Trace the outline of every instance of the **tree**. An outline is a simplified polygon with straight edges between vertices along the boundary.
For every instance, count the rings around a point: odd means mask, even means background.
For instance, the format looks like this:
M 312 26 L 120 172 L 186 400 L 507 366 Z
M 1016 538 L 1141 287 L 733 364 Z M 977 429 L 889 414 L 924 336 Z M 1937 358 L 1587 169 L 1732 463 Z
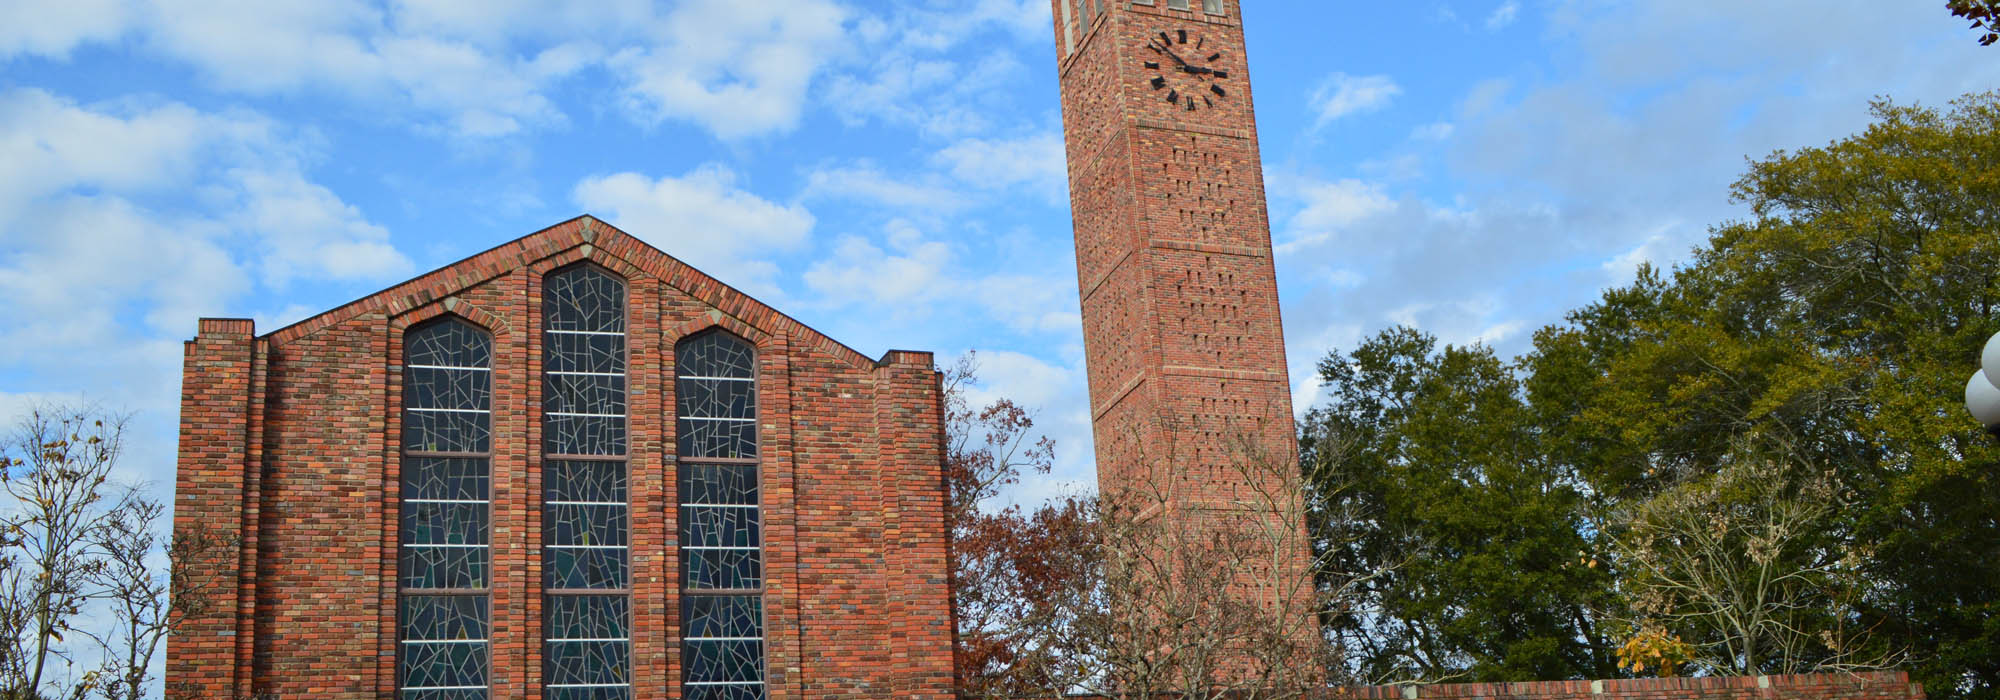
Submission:
M 213 602 L 213 589 L 218 582 L 192 563 L 225 549 L 227 540 L 200 523 L 182 526 L 169 541 L 162 541 L 158 531 L 167 513 L 165 506 L 134 488 L 118 501 L 91 532 L 90 539 L 103 564 L 86 575 L 102 604 L 111 610 L 109 628 L 86 630 L 101 650 L 96 690 L 104 700 L 144 700 L 153 681 L 151 665 L 166 637 L 190 616 L 201 616 Z M 157 565 L 163 556 L 167 565 L 164 571 Z
M 1585 499 L 1563 463 L 1548 458 L 1512 370 L 1484 347 L 1438 349 L 1434 338 L 1415 329 L 1393 328 L 1366 341 L 1350 355 L 1332 352 L 1319 363 L 1320 378 L 1333 401 L 1307 415 L 1300 440 L 1307 459 L 1307 488 L 1321 512 L 1345 506 L 1354 514 L 1321 516 L 1313 531 L 1322 537 L 1347 531 L 1345 542 L 1316 542 L 1336 571 L 1386 570 L 1353 596 L 1355 604 L 1327 618 L 1328 631 L 1348 652 L 1359 676 L 1375 681 L 1524 680 L 1608 675 L 1614 671 L 1613 646 L 1595 614 L 1611 596 L 1609 573 L 1597 565 L 1599 544 L 1587 536 Z
M 962 697 L 1004 697 L 1033 691 L 1019 666 L 1024 652 L 1016 624 L 1048 597 L 1046 590 L 1059 585 L 1073 571 L 1050 558 L 1081 554 L 1087 545 L 1077 540 L 1083 528 L 1075 519 L 1087 512 L 1079 507 L 1060 512 L 1046 507 L 1029 516 L 1017 506 L 995 509 L 990 504 L 1005 488 L 1018 482 L 1022 473 L 1048 473 L 1053 463 L 1053 442 L 1035 433 L 1032 413 L 1005 398 L 975 407 L 970 394 L 976 384 L 976 356 L 969 353 L 944 373 L 942 384 L 948 509 L 952 537 L 951 560 L 955 642 L 956 685 Z
M 12 500 L 9 514 L 0 519 L 6 538 L 0 541 L 0 624 L 14 642 L 0 653 L 0 682 L 12 694 L 32 697 L 42 693 L 52 662 L 66 655 L 65 636 L 77 632 L 73 624 L 93 595 L 89 582 L 105 565 L 92 549 L 92 537 L 102 510 L 103 492 L 123 445 L 123 420 L 115 417 L 109 420 L 85 410 L 43 406 L 21 420 L 4 449 L 13 455 L 0 465 L 0 486 Z M 95 677 L 80 680 L 63 695 L 78 698 L 89 692 Z
M 1979 38 L 1980 46 L 1989 46 L 2000 40 L 2000 0 L 1948 0 L 1947 5 L 1954 15 L 1971 21 L 1971 28 L 1985 32 Z
M 1202 506 L 1158 483 L 1118 492 L 1114 498 L 1064 497 L 1030 508 L 990 508 L 992 498 L 1027 471 L 1046 472 L 1053 457 L 1053 444 L 1033 436 L 1030 414 L 1005 399 L 976 410 L 971 406 L 972 366 L 968 358 L 946 373 L 947 456 L 953 519 L 954 607 L 958 622 L 957 685 L 961 698 L 1037 697 L 1079 692 L 1128 697 L 1167 693 L 1194 698 L 1300 698 L 1339 671 L 1331 645 L 1318 634 L 1316 619 L 1374 571 L 1345 576 L 1312 576 L 1316 563 L 1296 561 L 1306 547 L 1307 518 L 1292 490 L 1254 491 L 1226 510 Z M 1243 434 L 1221 436 L 1245 484 L 1298 484 L 1298 466 L 1290 455 L 1266 454 L 1249 435 L 1268 434 L 1261 426 L 1244 426 Z M 1171 462 L 1181 457 L 1172 443 L 1148 446 L 1142 460 Z
M 1047 604 L 1037 605 L 1018 627 L 1025 648 L 1035 650 L 1024 666 L 1034 688 L 1044 694 L 1083 693 L 1106 697 L 1272 700 L 1312 697 L 1329 683 L 1342 680 L 1336 649 L 1317 633 L 1318 619 L 1338 603 L 1340 593 L 1357 587 L 1347 579 L 1321 589 L 1317 563 L 1298 558 L 1307 548 L 1307 519 L 1296 494 L 1297 466 L 1290 455 L 1270 454 L 1256 437 L 1270 434 L 1260 426 L 1242 425 L 1222 436 L 1223 455 L 1241 483 L 1254 486 L 1224 503 L 1178 491 L 1180 480 L 1121 485 L 1086 507 L 1087 555 L 1070 560 L 1079 575 L 1064 578 Z M 1143 444 L 1136 459 L 1156 463 L 1178 463 L 1178 445 L 1171 439 L 1164 444 Z
M 165 543 L 156 534 L 167 508 L 134 488 L 113 501 L 116 486 L 111 480 L 124 446 L 124 418 L 86 407 L 42 405 L 19 419 L 14 431 L 0 444 L 0 489 L 7 497 L 0 514 L 0 698 L 85 698 L 94 694 L 107 700 L 139 700 L 149 695 L 151 665 L 161 643 L 187 615 L 208 604 L 213 582 L 192 575 L 187 564 L 224 546 L 223 539 L 193 525 Z M 97 663 L 79 672 L 79 652 L 97 651 Z
M 1628 572 L 1621 582 L 1629 604 L 1625 619 L 1632 641 L 1620 650 L 1621 665 L 1642 673 L 1649 664 L 1664 675 L 1673 675 L 1676 664 L 1690 661 L 1706 674 L 1735 675 L 1885 668 L 1894 657 L 1859 658 L 1865 635 L 1845 624 L 1859 617 L 1854 605 L 1865 582 L 1861 567 L 1867 552 L 1847 547 L 1830 537 L 1833 516 L 1849 502 L 1826 470 L 1791 460 L 1783 450 L 1761 450 L 1745 443 L 1715 472 L 1690 478 L 1630 505 L 1617 521 L 1616 559 Z M 1646 640 L 1672 640 L 1665 649 Z
M 1725 472 L 1744 444 L 1784 445 L 1790 460 L 1823 467 L 1836 492 L 1853 496 L 1846 506 L 1827 514 L 1819 534 L 1825 547 L 1864 555 L 1856 565 L 1864 583 L 1847 616 L 1830 607 L 1805 632 L 1812 636 L 1871 629 L 1865 648 L 1800 651 L 1783 664 L 1765 655 L 1755 670 L 1830 666 L 1907 651 L 1911 673 L 1939 698 L 2000 698 L 2000 564 L 2000 453 L 1958 404 L 1965 369 L 2000 323 L 2000 211 L 1990 205 L 2000 194 L 2000 94 L 1961 97 L 1946 110 L 1879 102 L 1868 130 L 1821 147 L 1778 153 L 1753 163 L 1733 191 L 1753 217 L 1717 227 L 1689 262 L 1668 274 L 1644 268 L 1637 279 L 1537 334 L 1534 351 L 1522 359 L 1529 401 L 1549 455 L 1578 476 L 1597 518 Z

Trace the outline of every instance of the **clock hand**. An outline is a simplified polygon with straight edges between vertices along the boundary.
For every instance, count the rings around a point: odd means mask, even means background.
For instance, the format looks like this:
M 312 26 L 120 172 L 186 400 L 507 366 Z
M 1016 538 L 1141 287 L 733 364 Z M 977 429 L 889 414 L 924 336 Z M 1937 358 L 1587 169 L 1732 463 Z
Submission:
M 1184 68 L 1193 68 L 1190 64 L 1173 52 L 1171 49 L 1164 46 L 1158 46 L 1159 49 L 1179 64 Z

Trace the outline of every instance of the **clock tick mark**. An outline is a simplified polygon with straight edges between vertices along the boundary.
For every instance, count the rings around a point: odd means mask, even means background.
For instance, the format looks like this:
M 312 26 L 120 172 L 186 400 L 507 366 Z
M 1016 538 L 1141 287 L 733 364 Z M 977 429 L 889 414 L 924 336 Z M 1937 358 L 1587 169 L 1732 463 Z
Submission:
M 1147 69 L 1156 70 L 1160 69 L 1160 63 L 1152 61 L 1148 61 L 1143 63 L 1143 67 Z
M 1174 90 L 1170 90 L 1168 95 L 1166 97 L 1166 101 L 1170 103 L 1179 103 L 1179 96 L 1178 92 Z
M 1162 77 L 1154 77 L 1150 82 L 1154 90 L 1163 89 L 1166 85 L 1166 80 Z
M 1178 43 L 1183 44 L 1187 44 L 1187 31 L 1183 29 L 1181 30 L 1177 30 L 1179 41 Z

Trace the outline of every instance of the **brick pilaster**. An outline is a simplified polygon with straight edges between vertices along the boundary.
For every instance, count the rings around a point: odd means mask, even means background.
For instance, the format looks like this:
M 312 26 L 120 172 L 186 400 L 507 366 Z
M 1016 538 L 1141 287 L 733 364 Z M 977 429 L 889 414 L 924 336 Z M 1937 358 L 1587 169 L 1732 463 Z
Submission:
M 895 689 L 900 698 L 949 698 L 952 678 L 951 657 L 936 651 L 950 648 L 952 631 L 948 569 L 949 534 L 946 518 L 940 379 L 931 352 L 891 351 L 883 357 L 876 372 L 877 420 L 885 501 L 885 536 L 891 580 L 886 636 L 893 641 L 892 656 L 896 672 Z
M 200 319 L 197 336 L 185 344 L 174 521 L 177 533 L 204 527 L 228 544 L 195 564 L 192 575 L 207 583 L 208 600 L 202 614 L 191 618 L 168 641 L 167 677 L 179 687 L 206 699 L 234 697 L 239 679 L 241 606 L 248 602 L 242 590 L 242 555 L 254 551 L 254 544 L 245 547 L 246 474 L 254 471 L 249 462 L 252 391 L 255 352 L 254 323 L 247 319 Z

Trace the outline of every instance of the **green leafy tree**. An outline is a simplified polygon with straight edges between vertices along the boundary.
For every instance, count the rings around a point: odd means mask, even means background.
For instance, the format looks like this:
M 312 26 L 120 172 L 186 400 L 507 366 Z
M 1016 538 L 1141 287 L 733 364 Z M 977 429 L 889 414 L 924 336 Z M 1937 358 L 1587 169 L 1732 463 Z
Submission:
M 1358 606 L 1333 611 L 1326 626 L 1361 677 L 1373 680 L 1522 680 L 1610 675 L 1615 672 L 1614 646 L 1593 613 L 1610 595 L 1610 579 L 1589 537 L 1584 496 L 1560 463 L 1546 457 L 1515 373 L 1484 347 L 1438 349 L 1435 338 L 1413 329 L 1395 327 L 1365 342 L 1350 355 L 1331 353 L 1319 363 L 1320 378 L 1334 400 L 1305 419 L 1301 439 L 1320 555 L 1330 561 L 1329 571 L 1383 571 L 1363 584 Z
M 1308 498 L 1317 508 L 1361 507 L 1360 538 L 1327 551 L 1352 563 L 1406 557 L 1412 563 L 1371 586 L 1366 604 L 1328 617 L 1328 628 L 1373 676 L 1402 679 L 1575 677 L 1667 671 L 1689 660 L 1697 671 L 1754 673 L 1851 668 L 1898 657 L 1935 698 L 2000 699 L 2000 449 L 1959 406 L 1962 383 L 1984 340 L 2000 327 L 2000 93 L 1962 97 L 1944 109 L 1877 102 L 1874 124 L 1855 136 L 1754 161 L 1732 191 L 1752 215 L 1717 227 L 1687 263 L 1670 272 L 1642 267 L 1635 280 L 1535 334 L 1533 350 L 1510 368 L 1481 349 L 1443 348 L 1418 331 L 1392 329 L 1319 368 L 1333 401 L 1301 426 L 1306 455 L 1331 445 L 1346 453 L 1332 470 L 1355 484 L 1342 496 Z M 1713 573 L 1715 566 L 1735 567 L 1789 588 L 1735 587 L 1762 602 L 1724 605 L 1730 586 L 1662 595 L 1658 584 Z M 1774 446 L 1794 471 L 1746 478 L 1744 445 Z M 1308 486 L 1329 482 L 1307 461 Z
M 1826 466 L 1832 487 L 1849 499 L 1828 515 L 1816 535 L 1829 550 L 1862 553 L 1860 597 L 1846 611 L 1827 609 L 1809 633 L 1866 630 L 1865 648 L 1799 649 L 1785 662 L 1755 662 L 1746 671 L 1840 666 L 1843 659 L 1907 654 L 1908 666 L 1935 697 L 2000 698 L 2000 485 L 2000 453 L 1958 404 L 1963 380 L 1984 339 L 2000 328 L 2000 220 L 2000 94 L 1962 97 L 1945 110 L 1880 102 L 1868 130 L 1825 146 L 1777 153 L 1754 163 L 1733 190 L 1753 217 L 1718 227 L 1690 262 L 1668 275 L 1643 269 L 1637 280 L 1539 333 L 1525 364 L 1527 395 L 1550 457 L 1570 466 L 1586 487 L 1594 517 L 1656 497 L 1674 486 L 1722 473 L 1743 440 L 1782 445 L 1801 463 Z M 1694 644 L 1712 640 L 1691 629 L 1679 631 Z

